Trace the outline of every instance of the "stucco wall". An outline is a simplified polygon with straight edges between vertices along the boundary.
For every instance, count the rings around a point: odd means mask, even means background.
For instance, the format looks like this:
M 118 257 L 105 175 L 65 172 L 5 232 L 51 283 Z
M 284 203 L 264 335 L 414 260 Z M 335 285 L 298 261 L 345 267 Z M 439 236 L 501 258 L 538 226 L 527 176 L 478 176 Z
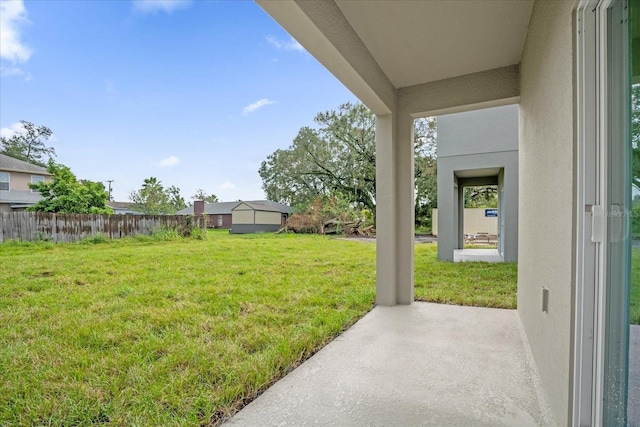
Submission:
M 575 3 L 571 1 L 535 1 L 521 65 L 520 132 L 519 158 L 520 178 L 519 225 L 518 309 L 548 401 L 558 424 L 567 425 L 569 421 L 570 395 L 572 305 L 574 225 L 574 160 L 573 69 L 572 26 Z M 549 312 L 544 314 L 541 309 L 542 287 L 549 288 Z
M 453 156 L 438 158 L 438 208 L 441 213 L 438 223 L 439 234 L 438 247 L 438 258 L 442 260 L 453 260 L 453 250 L 462 247 L 461 236 L 458 236 L 458 188 L 455 178 L 456 171 L 460 171 L 490 168 L 504 168 L 504 196 L 506 202 L 502 214 L 505 222 L 504 253 L 504 261 L 517 261 L 519 256 L 518 249 L 519 229 L 518 218 L 518 151 L 503 151 L 499 152 L 471 155 Z M 442 210 L 447 206 L 447 213 Z
M 43 175 L 33 174 L 29 173 L 13 172 L 9 172 L 10 176 L 10 190 L 30 191 L 29 185 L 31 182 L 31 176 L 45 176 Z M 51 181 L 51 177 L 45 177 L 45 181 Z
M 518 105 L 509 105 L 499 107 L 438 116 L 438 143 L 437 152 L 438 158 L 449 156 L 518 150 Z

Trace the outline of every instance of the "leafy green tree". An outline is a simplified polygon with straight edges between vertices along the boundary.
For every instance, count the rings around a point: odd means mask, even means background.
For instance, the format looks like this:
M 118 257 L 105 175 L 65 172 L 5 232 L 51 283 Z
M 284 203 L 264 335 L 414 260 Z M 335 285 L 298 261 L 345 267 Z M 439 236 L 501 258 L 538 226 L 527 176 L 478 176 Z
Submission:
M 169 202 L 173 207 L 177 211 L 184 209 L 187 205 L 185 199 L 181 196 L 179 187 L 174 186 L 170 186 L 166 191 L 169 197 Z
M 0 137 L 0 153 L 25 161 L 42 166 L 47 166 L 44 160 L 51 159 L 55 154 L 55 150 L 51 147 L 47 147 L 45 143 L 52 135 L 52 131 L 47 127 L 43 126 L 38 126 L 28 121 L 20 120 L 24 131 L 15 133 L 11 138 Z
M 631 92 L 631 127 L 632 170 L 632 183 L 636 190 L 640 190 L 640 84 L 633 84 Z
M 437 135 L 436 118 L 431 118 L 415 120 L 414 138 L 415 186 L 415 220 L 416 226 L 424 226 L 431 227 L 432 209 L 437 208 L 437 173 L 436 140 Z
M 108 214 L 113 212 L 106 204 L 108 200 L 108 193 L 102 183 L 85 180 L 78 180 L 68 167 L 56 163 L 50 158 L 47 168 L 48 172 L 53 175 L 53 180 L 30 184 L 30 188 L 39 192 L 43 198 L 34 205 L 26 209 L 29 211 L 65 213 Z
M 186 205 L 184 198 L 180 194 L 180 188 L 172 186 L 165 189 L 161 182 L 156 177 L 151 177 L 144 180 L 142 187 L 139 190 L 130 192 L 130 199 L 133 203 L 134 209 L 149 215 L 175 214 L 177 210 L 183 209 Z
M 375 212 L 375 181 L 376 177 L 375 126 L 375 117 L 364 105 L 347 103 L 340 106 L 337 111 L 329 111 L 317 114 L 315 118 L 316 128 L 302 127 L 289 148 L 276 150 L 263 161 L 259 170 L 263 183 L 263 187 L 268 199 L 292 205 L 302 210 L 319 196 L 334 196 L 348 200 L 352 207 Z M 419 206 L 426 211 L 425 206 L 436 203 L 436 191 L 429 187 L 435 180 L 435 119 L 416 120 L 414 144 L 416 155 L 416 171 L 418 194 Z M 424 156 L 431 158 L 431 162 L 421 161 Z
M 195 195 L 191 197 L 191 199 L 204 201 L 208 203 L 218 203 L 219 201 L 218 197 L 216 195 L 212 194 L 208 195 L 203 189 L 198 189 Z
M 464 187 L 464 202 L 466 208 L 497 208 L 498 186 L 473 186 L 473 187 Z

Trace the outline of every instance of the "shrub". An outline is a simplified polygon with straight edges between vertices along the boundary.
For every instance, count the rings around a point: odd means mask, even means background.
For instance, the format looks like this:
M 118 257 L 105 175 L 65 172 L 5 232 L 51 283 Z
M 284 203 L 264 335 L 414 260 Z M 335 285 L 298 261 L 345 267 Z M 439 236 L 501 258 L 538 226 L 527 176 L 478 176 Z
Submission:
M 199 228 L 192 228 L 191 231 L 191 237 L 198 240 L 202 240 L 206 239 L 207 234 L 206 230 Z
M 92 235 L 84 238 L 78 243 L 83 244 L 99 244 L 104 243 L 112 241 L 111 240 L 107 235 L 102 233 L 97 233 L 99 234 Z

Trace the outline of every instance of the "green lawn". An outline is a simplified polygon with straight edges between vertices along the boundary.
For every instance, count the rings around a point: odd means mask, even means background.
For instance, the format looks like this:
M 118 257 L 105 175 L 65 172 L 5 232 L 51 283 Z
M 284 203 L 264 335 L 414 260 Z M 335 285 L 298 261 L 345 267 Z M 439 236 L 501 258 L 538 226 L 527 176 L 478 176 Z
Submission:
M 634 248 L 632 251 L 631 282 L 630 297 L 630 323 L 636 324 L 640 324 L 640 249 Z
M 437 246 L 433 244 L 422 244 L 416 246 L 415 255 L 415 299 L 419 300 L 450 304 L 480 306 L 502 308 L 516 308 L 517 302 L 517 263 L 493 263 L 467 262 L 463 263 L 441 262 L 437 260 Z
M 255 396 L 370 310 L 375 296 L 375 245 L 371 244 L 300 235 L 230 235 L 225 232 L 210 232 L 207 240 L 177 239 L 166 241 L 134 239 L 95 244 L 0 244 L 0 425 L 82 425 L 106 423 L 114 425 L 211 425 Z M 439 302 L 506 307 L 515 307 L 515 265 L 459 264 L 437 262 L 434 245 L 425 244 L 416 246 L 416 298 Z

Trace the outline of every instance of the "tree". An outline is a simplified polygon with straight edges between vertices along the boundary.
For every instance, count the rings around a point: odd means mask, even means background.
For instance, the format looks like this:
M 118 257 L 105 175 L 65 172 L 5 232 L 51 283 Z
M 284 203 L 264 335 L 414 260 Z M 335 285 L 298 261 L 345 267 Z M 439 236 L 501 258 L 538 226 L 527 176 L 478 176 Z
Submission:
M 151 177 L 144 180 L 142 187 L 136 191 L 132 191 L 130 195 L 130 200 L 134 203 L 133 208 L 148 215 L 174 214 L 179 210 L 187 206 L 184 199 L 180 194 L 180 188 L 173 186 L 165 189 L 160 181 L 156 177 Z
M 364 208 L 375 213 L 375 187 L 376 171 L 375 134 L 375 117 L 364 105 L 347 103 L 340 106 L 339 110 L 320 113 L 315 117 L 316 128 L 302 127 L 289 148 L 276 150 L 263 161 L 259 170 L 267 198 L 303 209 L 318 196 L 336 196 L 349 201 L 354 208 Z M 435 118 L 416 120 L 414 144 L 416 156 L 416 177 L 421 179 L 416 181 L 421 208 L 432 203 L 435 208 L 436 190 L 424 186 L 435 181 Z M 425 157 L 432 158 L 431 162 L 421 161 Z
M 480 186 L 464 187 L 464 203 L 466 208 L 497 208 L 498 187 L 494 185 L 495 186 Z
M 85 180 L 78 181 L 76 177 L 67 166 L 57 164 L 50 158 L 46 170 L 53 175 L 53 180 L 30 184 L 30 188 L 39 192 L 43 198 L 34 205 L 26 209 L 29 211 L 67 213 L 104 214 L 109 214 L 113 212 L 106 204 L 108 200 L 108 193 L 102 183 Z
M 47 166 L 45 156 L 49 159 L 56 155 L 54 149 L 45 145 L 45 143 L 52 135 L 52 131 L 47 127 L 43 126 L 39 126 L 27 121 L 21 120 L 23 131 L 16 132 L 11 138 L 0 137 L 0 153 L 35 164 L 43 166 Z
M 213 194 L 209 195 L 202 189 L 198 189 L 195 195 L 191 197 L 191 199 L 204 201 L 208 203 L 218 203 L 219 201 L 218 197 L 217 196 Z
M 436 117 L 431 118 L 415 120 L 414 138 L 415 186 L 415 222 L 416 226 L 422 226 L 431 227 L 432 209 L 437 208 L 437 167 L 436 148 L 437 126 Z
M 179 187 L 174 186 L 170 186 L 166 191 L 169 197 L 169 202 L 173 207 L 176 212 L 187 207 L 185 199 L 181 196 Z

